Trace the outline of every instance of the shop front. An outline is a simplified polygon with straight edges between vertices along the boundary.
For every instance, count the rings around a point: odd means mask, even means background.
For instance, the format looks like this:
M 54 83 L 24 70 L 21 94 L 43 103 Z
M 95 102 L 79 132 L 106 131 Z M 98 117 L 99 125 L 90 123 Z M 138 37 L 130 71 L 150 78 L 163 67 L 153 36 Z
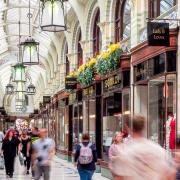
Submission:
M 103 78 L 102 83 L 101 81 L 102 87 L 102 158 L 100 161 L 101 167 L 101 171 L 102 175 L 107 177 L 110 178 L 111 176 L 108 169 L 108 163 L 109 159 L 108 155 L 109 149 L 113 141 L 113 138 L 115 134 L 121 131 L 125 130 L 125 124 L 129 122 L 127 120 L 131 112 L 131 106 L 130 108 L 131 102 L 130 80 L 130 57 L 125 57 L 126 66 L 121 66 L 121 68 Z
M 144 136 L 159 144 L 163 147 L 169 151 L 173 151 L 175 148 L 176 126 L 177 106 L 177 62 L 176 39 L 176 33 L 171 34 L 170 41 L 172 46 L 168 47 L 151 47 L 145 45 L 132 53 L 133 67 L 134 75 L 133 98 L 133 114 L 140 113 L 146 117 L 147 121 L 146 131 L 144 132 Z M 144 54 L 141 53 L 144 52 Z

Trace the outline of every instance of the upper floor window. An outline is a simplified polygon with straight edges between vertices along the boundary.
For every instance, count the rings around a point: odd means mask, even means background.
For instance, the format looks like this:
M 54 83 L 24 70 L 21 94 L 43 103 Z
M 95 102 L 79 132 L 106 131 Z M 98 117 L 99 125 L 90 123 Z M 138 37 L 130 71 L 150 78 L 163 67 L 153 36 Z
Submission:
M 118 42 L 129 37 L 130 37 L 131 31 L 131 10 L 130 1 L 132 0 L 124 0 L 122 4 L 120 1 L 121 0 L 118 0 L 116 5 L 115 14 L 115 41 Z
M 65 65 L 66 69 L 66 75 L 68 75 L 70 71 L 70 65 L 68 57 L 68 46 L 66 44 L 65 55 L 65 61 L 66 67 Z
M 78 42 L 77 47 L 78 45 L 77 49 L 78 53 L 77 51 L 78 55 L 78 65 L 77 63 L 78 67 L 82 65 L 83 63 L 83 53 L 82 48 L 80 43 L 81 39 L 81 31 L 80 29 L 78 36 Z
M 155 18 L 163 14 L 174 6 L 176 5 L 176 0 L 149 0 L 149 17 L 151 18 Z
M 100 11 L 98 8 L 98 12 L 97 10 L 94 21 L 93 30 L 93 55 L 95 56 L 99 54 L 101 49 L 101 44 L 102 40 L 100 28 L 98 25 L 98 24 L 100 21 Z

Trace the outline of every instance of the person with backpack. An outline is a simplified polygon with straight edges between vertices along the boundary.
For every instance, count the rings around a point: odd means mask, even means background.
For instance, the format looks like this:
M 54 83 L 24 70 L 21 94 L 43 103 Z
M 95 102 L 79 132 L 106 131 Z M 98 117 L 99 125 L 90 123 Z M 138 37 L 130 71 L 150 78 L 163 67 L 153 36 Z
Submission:
M 82 137 L 82 141 L 81 143 L 77 145 L 75 153 L 75 161 L 77 164 L 77 168 L 80 176 L 80 180 L 91 180 L 93 175 L 96 168 L 95 162 L 96 164 L 97 160 L 97 157 L 96 146 L 90 142 L 90 138 L 88 134 L 83 134 Z

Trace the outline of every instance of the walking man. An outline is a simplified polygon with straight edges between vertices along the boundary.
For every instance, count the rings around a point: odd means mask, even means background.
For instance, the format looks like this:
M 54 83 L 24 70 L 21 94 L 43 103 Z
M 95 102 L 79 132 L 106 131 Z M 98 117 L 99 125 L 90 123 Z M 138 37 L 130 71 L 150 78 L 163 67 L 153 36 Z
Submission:
M 42 129 L 39 131 L 39 135 L 40 139 L 36 140 L 33 144 L 33 158 L 32 156 L 34 166 L 33 167 L 35 171 L 35 180 L 39 180 L 42 174 L 44 180 L 49 180 L 50 178 L 50 170 L 51 162 L 55 152 L 55 145 L 54 141 L 50 138 L 47 137 L 48 133 L 47 129 Z

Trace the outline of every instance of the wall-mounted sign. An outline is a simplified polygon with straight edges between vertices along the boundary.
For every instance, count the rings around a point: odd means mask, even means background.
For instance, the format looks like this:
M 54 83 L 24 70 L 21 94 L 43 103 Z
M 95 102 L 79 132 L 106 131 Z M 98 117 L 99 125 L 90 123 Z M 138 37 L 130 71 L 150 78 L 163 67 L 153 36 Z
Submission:
M 147 28 L 148 44 L 150 46 L 170 46 L 170 42 L 169 29 L 169 23 L 150 22 L 148 22 L 147 24 Z
M 75 89 L 76 89 L 77 85 L 77 78 L 73 77 L 66 77 L 65 80 L 65 89 L 69 90 L 68 89 L 70 90 Z
M 103 92 L 106 92 L 114 90 L 118 88 L 122 88 L 122 81 L 121 74 L 117 74 L 117 75 L 112 76 L 108 78 L 103 81 Z
M 51 96 L 43 96 L 43 104 L 45 105 L 51 102 Z
M 84 89 L 83 90 L 82 94 L 83 92 L 83 98 L 87 98 L 95 95 L 96 94 L 95 91 L 95 86 L 93 85 Z

